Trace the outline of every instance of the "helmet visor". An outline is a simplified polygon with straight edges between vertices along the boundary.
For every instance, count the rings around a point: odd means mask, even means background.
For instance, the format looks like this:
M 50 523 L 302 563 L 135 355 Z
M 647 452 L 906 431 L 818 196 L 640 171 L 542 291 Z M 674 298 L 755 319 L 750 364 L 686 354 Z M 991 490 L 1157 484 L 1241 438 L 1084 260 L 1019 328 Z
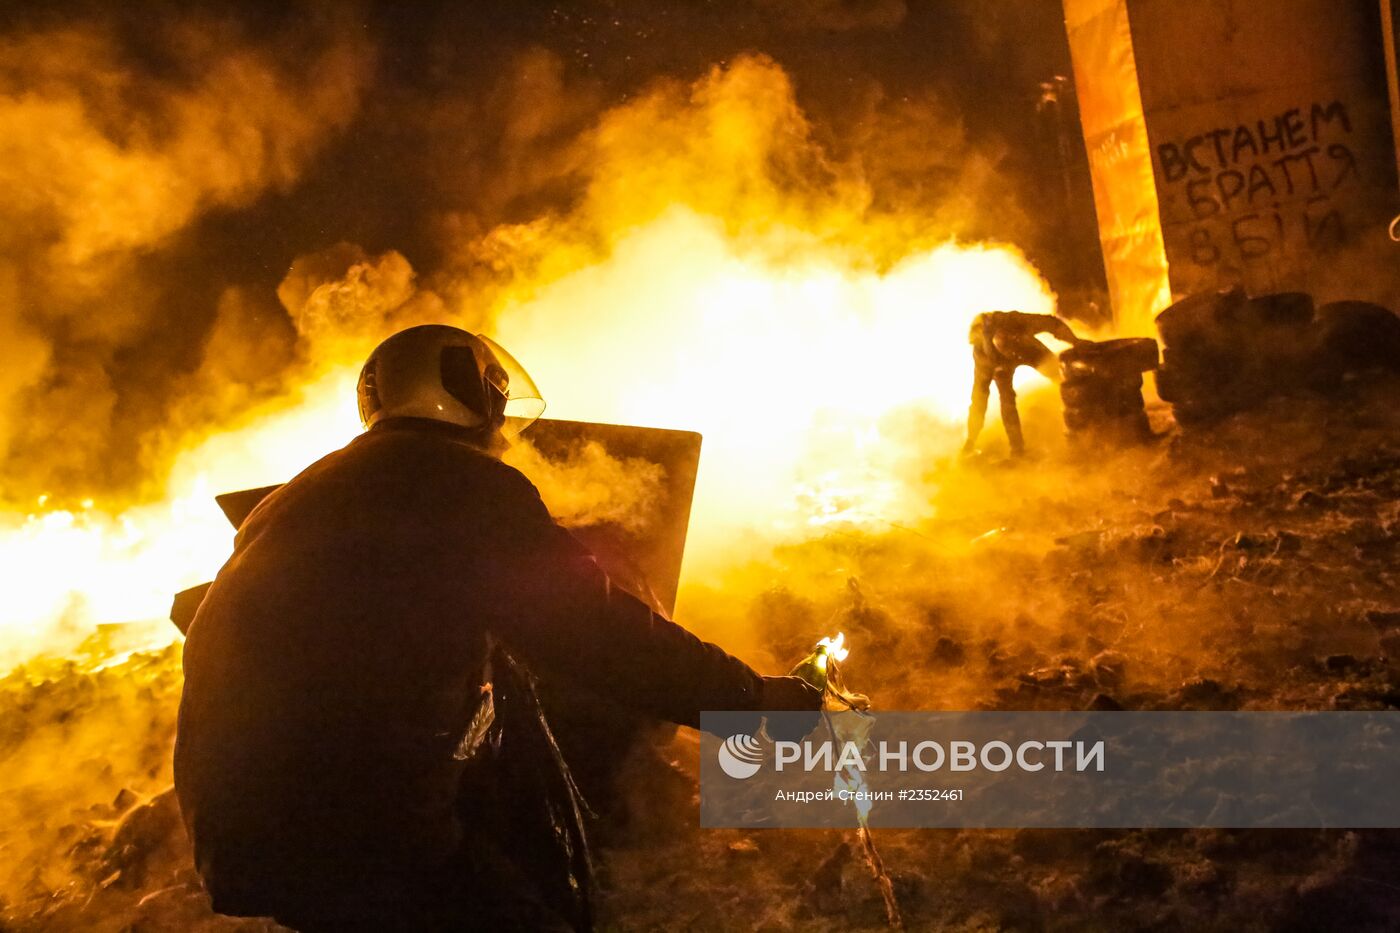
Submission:
M 506 375 L 504 421 L 500 431 L 507 438 L 518 435 L 538 419 L 545 409 L 545 402 L 536 384 L 520 363 L 505 349 L 488 337 L 478 335 L 479 339 L 491 350 Z

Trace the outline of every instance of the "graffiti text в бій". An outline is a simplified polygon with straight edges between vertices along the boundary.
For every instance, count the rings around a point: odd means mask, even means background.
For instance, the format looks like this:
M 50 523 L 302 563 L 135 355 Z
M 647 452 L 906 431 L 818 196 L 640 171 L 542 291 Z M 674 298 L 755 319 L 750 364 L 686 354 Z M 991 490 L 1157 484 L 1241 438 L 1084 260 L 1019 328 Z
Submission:
M 1226 250 L 1245 261 L 1259 260 L 1300 243 L 1310 249 L 1326 249 L 1340 244 L 1347 237 L 1343 213 L 1332 203 L 1335 192 L 1360 185 L 1360 171 L 1348 141 L 1353 127 L 1345 104 L 1336 100 L 1288 110 L 1256 121 L 1216 129 L 1178 141 L 1159 144 L 1156 149 L 1162 183 L 1185 198 L 1191 212 L 1189 238 L 1192 260 L 1203 267 L 1218 264 Z

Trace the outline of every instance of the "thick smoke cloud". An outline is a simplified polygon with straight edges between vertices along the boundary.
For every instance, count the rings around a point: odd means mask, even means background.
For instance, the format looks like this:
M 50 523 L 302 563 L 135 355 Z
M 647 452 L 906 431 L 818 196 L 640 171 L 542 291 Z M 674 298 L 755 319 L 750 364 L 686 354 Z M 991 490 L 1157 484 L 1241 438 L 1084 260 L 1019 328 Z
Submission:
M 0 433 L 8 504 L 26 509 L 44 492 L 58 505 L 93 496 L 111 507 L 160 495 L 163 471 L 178 450 L 319 372 L 357 356 L 392 326 L 445 318 L 480 327 L 502 306 L 608 252 L 618 236 L 682 201 L 756 242 L 779 225 L 801 229 L 832 249 L 858 250 L 879 267 L 945 238 L 1033 240 L 1041 225 L 1016 181 L 1020 144 L 973 118 L 985 104 L 949 93 L 951 72 L 972 74 L 1015 42 L 1000 19 L 979 31 L 962 3 L 936 13 L 885 0 L 769 0 L 763 4 L 667 9 L 632 3 L 559 9 L 429 6 L 410 15 L 386 4 L 338 14 L 310 8 L 118 18 L 80 5 L 78 13 L 8 18 L 0 48 Z
M 414 270 L 404 256 L 393 249 L 373 258 L 353 244 L 341 243 L 326 250 L 298 258 L 276 291 L 278 298 L 289 315 L 299 337 L 312 356 L 324 359 L 357 359 L 371 345 L 397 328 L 445 316 L 441 301 L 434 294 L 417 289 Z
M 522 283 L 534 289 L 607 255 L 621 238 L 680 206 L 723 220 L 728 236 L 771 254 L 798 248 L 782 231 L 802 231 L 802 247 L 854 251 L 882 269 L 913 253 L 953 237 L 979 239 L 1034 226 L 998 172 L 999 146 L 971 141 L 956 111 L 932 92 L 895 99 L 872 86 L 834 123 L 816 123 L 803 105 L 792 76 L 768 55 L 746 54 L 687 79 L 660 77 L 628 100 L 600 110 L 575 134 L 539 132 L 527 138 L 543 151 L 533 181 L 569 192 L 568 210 L 543 210 L 518 223 L 503 222 L 484 230 L 477 200 L 443 214 L 442 263 L 430 278 L 452 308 L 490 308 L 505 293 L 517 300 Z M 534 49 L 516 61 L 517 70 L 503 82 L 508 100 L 538 105 L 521 90 L 543 91 L 529 75 L 559 75 L 558 60 Z M 552 78 L 546 83 L 560 102 L 543 121 L 553 128 L 575 121 L 579 101 L 591 92 Z M 525 202 L 530 191 L 509 164 L 498 173 L 497 200 L 504 191 Z
M 132 382 L 150 383 L 131 369 L 163 368 L 159 352 L 146 361 L 132 360 L 149 344 L 205 332 L 221 346 L 248 316 L 237 291 L 224 296 L 212 307 L 191 306 L 177 283 L 163 279 L 163 257 L 181 248 L 181 237 L 209 214 L 242 209 L 268 193 L 289 191 L 330 137 L 352 118 L 372 66 L 372 49 L 341 19 L 314 19 L 282 37 L 254 39 L 234 22 L 190 17 L 152 22 L 142 50 L 123 42 L 106 23 L 91 21 L 42 28 L 0 38 L 0 256 L 0 369 L 0 450 L 11 485 L 7 494 L 102 483 L 108 461 L 122 452 L 114 442 L 161 402 L 130 390 Z

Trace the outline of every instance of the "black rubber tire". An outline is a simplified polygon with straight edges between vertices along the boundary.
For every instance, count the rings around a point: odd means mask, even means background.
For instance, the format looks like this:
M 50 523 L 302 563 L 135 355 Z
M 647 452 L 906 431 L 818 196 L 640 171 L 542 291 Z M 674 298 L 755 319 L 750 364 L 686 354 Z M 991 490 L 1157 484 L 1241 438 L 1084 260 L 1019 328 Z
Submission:
M 1210 397 L 1220 390 L 1216 384 L 1195 377 L 1193 373 L 1172 367 L 1159 370 L 1156 375 L 1157 394 L 1162 400 L 1174 404 L 1178 403 L 1187 404 Z
M 1158 367 L 1158 344 L 1151 338 L 1120 338 L 1100 342 L 1087 343 L 1072 347 L 1061 354 L 1061 365 L 1081 367 L 1106 374 L 1140 373 Z
M 1091 367 L 1081 363 L 1063 367 L 1062 385 L 1088 385 L 1126 389 L 1139 388 L 1144 383 L 1141 371 L 1114 372 Z
M 1261 328 L 1303 328 L 1313 321 L 1316 312 L 1311 294 L 1300 292 L 1282 292 L 1256 296 L 1238 308 L 1237 313 L 1232 318 L 1232 322 L 1250 329 Z
M 1189 342 L 1197 335 L 1210 332 L 1218 327 L 1221 322 L 1232 317 L 1247 300 L 1245 292 L 1237 287 L 1226 291 L 1197 293 L 1179 300 L 1157 315 L 1155 322 L 1164 346 L 1173 347 Z
M 1135 405 L 1140 408 L 1143 403 L 1140 385 L 1095 384 L 1083 383 L 1066 383 L 1061 385 L 1061 397 L 1065 406 L 1091 408 L 1103 410 L 1117 410 L 1126 405 Z
M 1339 373 L 1351 372 L 1374 368 L 1400 371 L 1400 318 L 1383 306 L 1362 301 L 1341 301 L 1324 305 L 1318 312 L 1318 366 Z

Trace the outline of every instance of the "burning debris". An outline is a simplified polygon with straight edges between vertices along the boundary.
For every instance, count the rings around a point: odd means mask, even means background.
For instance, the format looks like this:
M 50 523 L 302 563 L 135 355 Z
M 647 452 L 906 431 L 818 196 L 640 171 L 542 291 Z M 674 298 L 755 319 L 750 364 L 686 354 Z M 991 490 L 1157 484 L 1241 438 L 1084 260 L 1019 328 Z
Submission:
M 858 814 L 857 839 L 884 903 L 887 925 L 894 929 L 904 929 L 904 922 L 892 881 L 877 848 L 868 823 L 871 804 L 869 791 L 862 770 L 853 766 L 845 766 L 836 773 L 832 789 L 848 795 Z M 850 712 L 862 713 L 869 709 L 869 698 L 849 692 L 842 681 L 839 665 L 849 656 L 843 632 L 833 638 L 823 637 L 813 652 L 790 672 L 823 690 L 826 705 Z M 833 744 L 865 751 L 868 744 L 869 724 L 861 717 L 841 717 L 838 721 L 826 714 L 822 719 Z M 843 841 L 831 858 L 838 861 L 850 850 Z M 818 876 L 825 873 L 819 868 Z

